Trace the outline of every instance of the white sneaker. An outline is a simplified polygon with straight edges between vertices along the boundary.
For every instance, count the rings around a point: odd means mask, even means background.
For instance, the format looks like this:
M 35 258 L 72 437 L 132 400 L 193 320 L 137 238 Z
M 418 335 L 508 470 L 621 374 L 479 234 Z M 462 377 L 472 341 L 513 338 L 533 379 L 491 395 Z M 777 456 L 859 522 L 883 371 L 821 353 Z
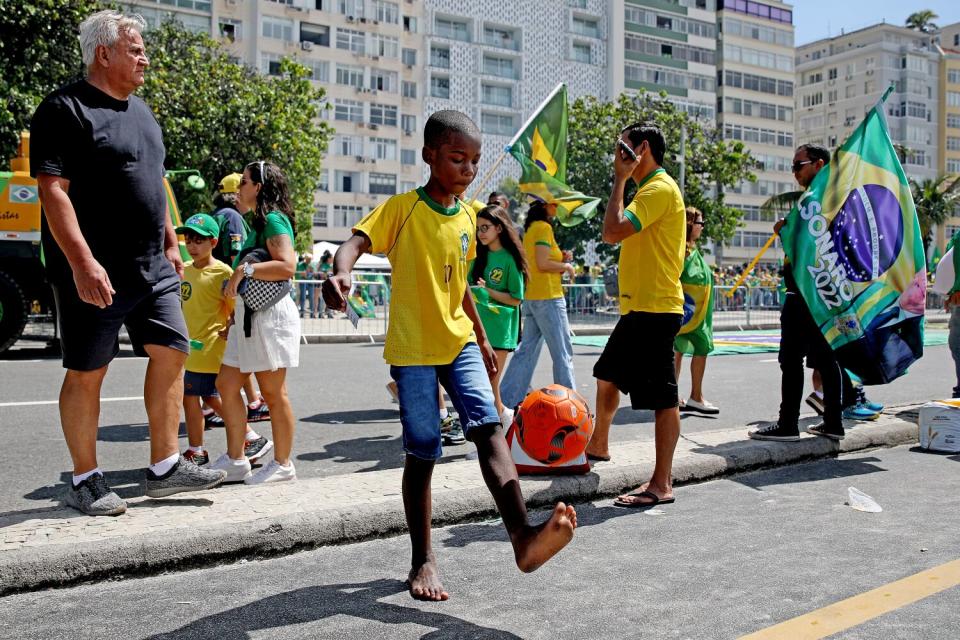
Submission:
M 254 474 L 244 480 L 244 483 L 249 485 L 290 481 L 296 480 L 296 472 L 292 461 L 285 466 L 281 466 L 276 460 L 272 460 L 271 462 L 260 469 Z
M 514 412 L 512 409 L 505 407 L 499 416 L 502 425 L 505 430 L 509 429 L 513 423 L 514 419 Z
M 228 483 L 242 482 L 247 480 L 251 475 L 251 463 L 245 458 L 238 460 L 231 459 L 227 453 L 224 453 L 212 464 L 205 468 L 226 471 L 227 475 L 223 482 Z
M 701 403 L 691 398 L 689 398 L 685 401 L 683 410 L 687 411 L 691 411 L 707 415 L 715 415 L 719 413 L 719 408 L 714 405 L 705 399 Z

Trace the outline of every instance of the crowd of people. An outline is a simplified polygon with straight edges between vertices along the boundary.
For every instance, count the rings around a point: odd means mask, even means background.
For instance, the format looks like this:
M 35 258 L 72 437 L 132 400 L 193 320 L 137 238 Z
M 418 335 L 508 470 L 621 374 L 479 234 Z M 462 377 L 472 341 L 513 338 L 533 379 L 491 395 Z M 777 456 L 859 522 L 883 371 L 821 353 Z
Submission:
M 555 203 L 532 204 L 520 238 L 501 193 L 469 206 L 460 199 L 476 176 L 481 154 L 481 133 L 472 119 L 457 111 L 436 111 L 425 123 L 422 155 L 431 175 L 422 187 L 386 199 L 355 226 L 352 237 L 317 267 L 294 253 L 294 218 L 284 171 L 271 161 L 253 160 L 221 181 L 214 213 L 192 215 L 176 229 L 167 214 L 162 182 L 164 151 L 162 132 L 148 106 L 134 94 L 148 66 L 140 18 L 103 10 L 84 20 L 79 32 L 87 77 L 51 93 L 38 108 L 32 121 L 33 163 L 44 212 L 43 242 L 60 321 L 65 376 L 60 397 L 61 422 L 74 467 L 65 502 L 88 515 L 120 515 L 127 506 L 106 483 L 96 457 L 100 388 L 110 362 L 118 354 L 118 329 L 127 327 L 135 352 L 148 358 L 144 401 L 151 434 L 145 493 L 152 498 L 211 488 L 224 482 L 271 483 L 296 479 L 292 456 L 295 420 L 286 389 L 287 371 L 298 366 L 301 315 L 346 310 L 354 265 L 363 253 L 385 254 L 391 263 L 390 315 L 384 351 L 399 409 L 405 458 L 402 491 L 411 544 L 410 594 L 422 600 L 446 600 L 431 542 L 431 476 L 445 444 L 468 441 L 476 446 L 481 473 L 501 515 L 521 571 L 537 570 L 572 539 L 578 522 L 574 507 L 558 502 L 544 523 L 531 525 L 503 428 L 527 392 L 544 341 L 553 361 L 553 382 L 576 389 L 562 276 L 577 272 L 554 238 Z M 702 382 L 713 335 L 686 335 L 686 287 L 709 287 L 715 278 L 695 247 L 704 223 L 702 212 L 685 207 L 679 187 L 662 167 L 667 142 L 657 126 L 641 123 L 625 126 L 616 142 L 613 185 L 603 220 L 602 241 L 620 246 L 617 283 L 620 317 L 593 371 L 596 381 L 595 429 L 585 453 L 594 462 L 610 460 L 609 431 L 623 393 L 633 408 L 654 411 L 656 462 L 649 481 L 615 500 L 629 509 L 673 502 L 672 460 L 680 432 L 680 406 L 709 414 L 719 410 L 703 397 Z M 797 440 L 805 357 L 821 386 L 823 422 L 806 431 L 835 440 L 844 438 L 841 416 L 853 398 L 865 401 L 818 331 L 786 265 L 781 351 L 782 401 L 778 422 L 749 433 L 759 440 Z M 793 171 L 805 187 L 830 156 L 820 147 L 805 145 L 795 153 Z M 227 450 L 212 462 L 204 444 L 204 404 L 223 420 Z M 684 404 L 676 380 L 683 354 L 692 355 L 693 389 Z M 312 271 L 323 287 L 299 290 L 299 305 L 291 296 L 295 277 Z M 248 423 L 269 416 L 273 441 L 256 433 Z M 182 455 L 177 440 L 182 405 L 190 444 Z M 459 419 L 453 434 L 442 391 L 447 392 Z M 176 234 L 182 234 L 192 261 L 183 265 Z M 759 283 L 773 283 L 775 271 L 766 267 L 754 276 Z M 630 179 L 639 187 L 626 207 L 624 192 Z M 273 451 L 273 459 L 254 473 L 252 463 Z

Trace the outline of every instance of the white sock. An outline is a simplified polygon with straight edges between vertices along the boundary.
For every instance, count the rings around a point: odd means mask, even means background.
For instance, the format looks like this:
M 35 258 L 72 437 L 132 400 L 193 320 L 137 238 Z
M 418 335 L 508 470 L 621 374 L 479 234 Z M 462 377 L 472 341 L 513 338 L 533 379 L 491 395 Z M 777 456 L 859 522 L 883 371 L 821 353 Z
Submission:
M 445 407 L 440 410 L 440 419 L 442 420 L 446 419 L 449 415 L 449 410 Z
M 250 429 L 246 432 L 245 441 L 249 442 L 254 441 L 260 438 L 260 436 L 254 429 Z
M 72 480 L 74 487 L 78 486 L 82 482 L 86 479 L 95 474 L 101 474 L 102 476 L 102 471 L 97 467 L 92 470 L 78 475 L 73 475 Z
M 200 446 L 189 446 L 188 449 L 193 452 L 196 453 L 202 453 L 203 449 L 202 445 Z
M 174 465 L 178 462 L 180 456 L 179 452 L 172 454 L 169 457 L 149 466 L 150 471 L 157 476 L 162 476 L 172 469 Z

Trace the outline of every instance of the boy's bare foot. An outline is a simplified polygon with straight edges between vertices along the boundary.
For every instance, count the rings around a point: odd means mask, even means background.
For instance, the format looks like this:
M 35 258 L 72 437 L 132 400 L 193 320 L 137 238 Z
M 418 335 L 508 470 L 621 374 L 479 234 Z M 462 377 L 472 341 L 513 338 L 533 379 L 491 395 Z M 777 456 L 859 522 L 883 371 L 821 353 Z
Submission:
M 560 502 L 555 507 L 549 519 L 538 527 L 531 527 L 521 535 L 521 539 L 516 542 L 515 555 L 518 568 L 525 573 L 533 572 L 541 566 L 572 540 L 577 523 L 576 510 L 572 507 Z
M 450 596 L 444 589 L 439 577 L 439 573 L 435 561 L 431 559 L 424 562 L 418 566 L 412 566 L 408 576 L 409 593 L 414 599 L 428 601 L 446 601 Z

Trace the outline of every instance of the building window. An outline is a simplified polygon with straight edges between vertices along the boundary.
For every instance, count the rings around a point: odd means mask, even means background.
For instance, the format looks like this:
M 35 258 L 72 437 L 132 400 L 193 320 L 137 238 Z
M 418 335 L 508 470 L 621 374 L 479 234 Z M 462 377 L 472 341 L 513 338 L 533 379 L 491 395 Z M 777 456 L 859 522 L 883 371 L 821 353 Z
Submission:
M 481 86 L 482 103 L 486 104 L 505 107 L 513 107 L 512 90 L 510 86 L 504 86 L 490 85 L 483 83 Z
M 363 103 L 358 101 L 350 100 L 337 100 L 335 103 L 334 114 L 335 120 L 354 122 L 358 123 L 363 121 Z
M 960 159 L 946 159 L 946 172 L 953 174 L 960 174 Z
M 397 126 L 398 107 L 391 105 L 372 103 L 370 106 L 370 123 L 380 126 Z
M 264 53 L 261 56 L 261 71 L 263 74 L 270 75 L 279 76 L 281 72 L 281 65 L 280 63 L 282 56 L 276 54 Z
M 374 19 L 380 22 L 384 22 L 392 24 L 398 24 L 399 20 L 399 6 L 397 3 L 384 0 L 373 0 Z
M 411 33 L 417 33 L 417 21 L 416 17 L 410 16 L 403 16 L 403 27 L 404 31 Z
M 502 78 L 517 79 L 517 73 L 515 68 L 514 59 L 484 54 L 483 59 L 482 70 L 484 74 L 497 76 Z
M 363 32 L 349 29 L 337 28 L 336 46 L 338 49 L 347 50 L 361 55 L 365 53 L 366 34 Z
M 313 217 L 313 226 L 326 227 L 328 220 L 327 215 L 328 209 L 327 205 L 321 204 L 316 204 Z
M 415 165 L 417 161 L 416 156 L 416 151 L 412 149 L 401 149 L 401 164 L 410 166 Z
M 573 42 L 571 48 L 571 60 L 582 63 L 592 64 L 591 46 L 586 43 Z
M 300 42 L 310 42 L 317 46 L 330 46 L 330 30 L 329 26 L 323 25 L 318 25 L 302 22 L 300 26 Z
M 449 99 L 450 95 L 450 82 L 448 77 L 431 76 L 431 96 L 445 99 Z
M 481 112 L 481 130 L 485 133 L 496 135 L 500 135 L 509 136 L 515 134 L 514 125 L 514 119 L 512 115 L 495 113 Z
M 263 16 L 261 35 L 266 38 L 277 39 L 287 41 L 293 41 L 293 21 L 281 19 L 268 16 Z
M 372 34 L 371 44 L 372 46 L 371 55 L 393 59 L 399 59 L 399 38 L 377 34 Z
M 338 0 L 337 4 L 339 13 L 349 17 L 359 18 L 364 16 L 364 4 L 365 0 Z
M 786 24 L 792 24 L 792 10 L 786 9 L 782 9 L 750 0 L 717 0 L 717 11 L 725 10 L 759 17 Z
M 397 144 L 396 140 L 384 138 L 378 138 L 374 137 L 370 139 L 372 155 L 376 160 L 386 160 L 395 161 L 397 158 Z
M 335 173 L 335 190 L 338 192 L 349 193 L 358 191 L 360 186 L 360 174 L 356 172 L 336 170 Z
M 402 93 L 403 98 L 410 98 L 415 99 L 417 96 L 417 83 L 412 81 L 402 81 L 401 85 Z
M 469 42 L 469 28 L 467 22 L 458 20 L 436 17 L 435 20 L 435 35 L 455 40 Z
M 948 83 L 955 84 L 960 84 L 960 69 L 947 69 L 947 79 Z
M 338 227 L 344 227 L 351 228 L 357 224 L 362 218 L 364 211 L 362 207 L 354 205 L 334 205 L 333 210 L 333 226 Z
M 449 69 L 450 67 L 450 52 L 449 47 L 431 46 L 430 53 L 430 65 L 434 67 Z
M 949 128 L 956 128 L 960 129 L 960 114 L 948 113 L 946 116 L 946 126 Z
M 946 141 L 946 149 L 950 151 L 960 151 L 960 137 L 947 136 Z
M 364 81 L 364 71 L 363 67 L 342 65 L 338 64 L 336 70 L 336 83 L 342 85 L 351 86 L 362 89 Z
M 384 91 L 394 93 L 398 92 L 398 74 L 394 71 L 387 71 L 375 68 L 371 69 L 370 80 L 370 84 L 369 88 L 374 91 Z
M 502 27 L 488 25 L 484 25 L 483 42 L 488 45 L 503 48 L 514 50 L 519 50 L 519 40 L 514 30 Z
M 329 82 L 329 63 L 325 61 L 306 59 L 302 59 L 297 61 L 311 70 L 311 79 L 320 82 Z
M 339 135 L 334 138 L 334 148 L 337 154 L 341 156 L 359 156 L 363 155 L 363 140 L 360 136 Z
M 417 57 L 417 49 L 405 48 L 402 51 L 402 63 L 408 66 L 412 66 L 416 65 Z
M 411 134 L 417 129 L 416 116 L 414 115 L 401 115 L 401 127 L 406 134 Z
M 573 16 L 571 23 L 571 31 L 576 34 L 583 36 L 594 38 L 600 38 L 600 32 L 597 20 L 577 16 Z M 669 26 L 665 27 L 659 27 L 670 30 Z
M 231 42 L 235 42 L 242 39 L 242 21 L 228 18 L 220 18 L 218 21 L 219 36 Z
M 397 187 L 396 175 L 392 174 L 378 173 L 370 173 L 369 178 L 369 193 L 381 195 L 392 195 L 396 194 L 396 185 Z

